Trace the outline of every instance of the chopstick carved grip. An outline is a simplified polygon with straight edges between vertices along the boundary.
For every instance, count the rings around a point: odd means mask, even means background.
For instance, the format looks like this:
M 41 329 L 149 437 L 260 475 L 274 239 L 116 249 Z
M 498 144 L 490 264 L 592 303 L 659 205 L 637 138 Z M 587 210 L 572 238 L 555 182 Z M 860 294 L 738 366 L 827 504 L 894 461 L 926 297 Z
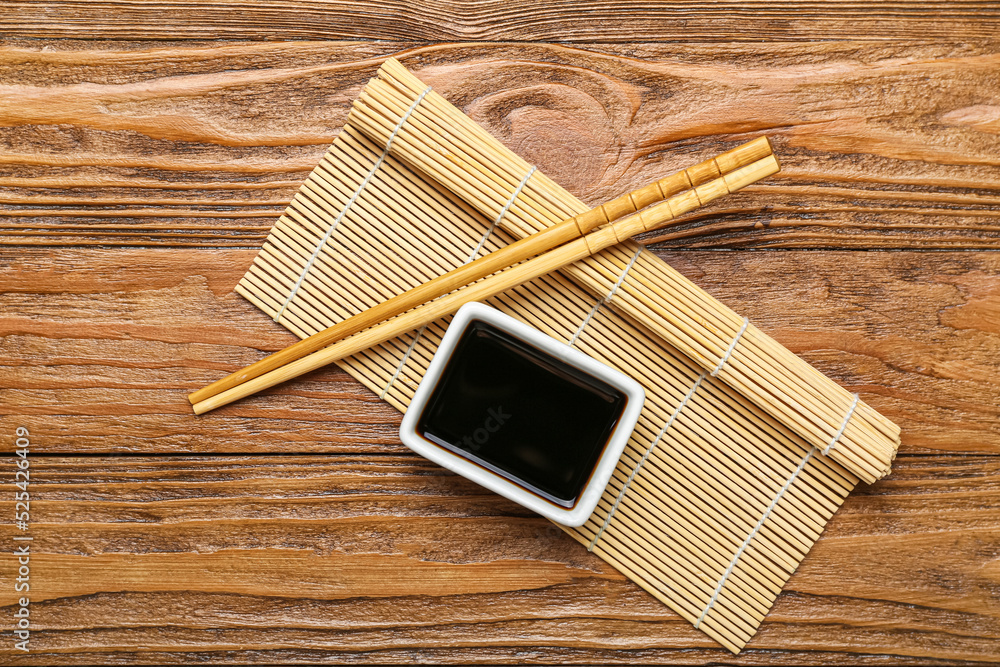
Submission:
M 483 280 L 470 284 L 392 318 L 381 322 L 330 345 L 194 404 L 195 414 L 201 414 L 339 360 L 452 313 L 468 302 L 482 300 L 582 259 L 642 232 L 653 230 L 690 211 L 717 198 L 778 172 L 780 168 L 777 159 L 771 154 L 763 159 L 711 180 L 583 236 L 578 237 L 550 251 L 496 273 Z
M 692 188 L 703 185 L 773 154 L 767 137 L 761 137 L 676 173 L 518 241 L 409 290 L 266 357 L 189 395 L 189 402 L 195 404 L 330 345 L 337 341 L 438 297 L 586 234 L 599 227 Z

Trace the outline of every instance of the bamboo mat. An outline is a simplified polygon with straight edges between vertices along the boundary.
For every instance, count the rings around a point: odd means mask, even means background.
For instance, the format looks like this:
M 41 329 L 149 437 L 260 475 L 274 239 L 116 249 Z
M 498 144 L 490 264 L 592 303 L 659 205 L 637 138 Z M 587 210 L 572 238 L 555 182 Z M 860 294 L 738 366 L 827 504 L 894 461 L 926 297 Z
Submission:
M 783 586 L 858 480 L 886 474 L 893 447 L 884 466 L 869 464 L 848 447 L 835 448 L 861 404 L 856 399 L 833 440 L 818 440 L 761 404 L 718 371 L 741 355 L 739 340 L 763 347 L 778 345 L 739 317 L 718 325 L 733 342 L 717 359 L 694 359 L 670 343 L 663 306 L 669 299 L 657 287 L 677 273 L 639 244 L 627 242 L 486 301 L 497 308 L 635 378 L 646 390 L 647 400 L 635 432 L 596 511 L 584 526 L 564 531 L 735 654 L 750 640 Z M 541 226 L 586 210 L 585 205 L 528 165 L 520 182 L 506 189 L 505 197 L 484 200 L 478 195 L 496 190 L 496 180 L 476 171 L 466 187 L 451 189 L 412 164 L 415 143 L 406 136 L 410 119 L 417 128 L 422 103 L 441 104 L 441 98 L 421 84 L 422 92 L 414 96 L 386 135 L 354 112 L 327 153 L 280 218 L 236 291 L 296 335 L 305 337 L 535 230 L 518 211 L 545 201 Z M 394 407 L 404 412 L 448 324 L 447 318 L 343 360 L 339 365 Z M 753 370 L 753 362 L 744 357 L 741 368 Z M 504 158 L 517 158 L 503 147 Z

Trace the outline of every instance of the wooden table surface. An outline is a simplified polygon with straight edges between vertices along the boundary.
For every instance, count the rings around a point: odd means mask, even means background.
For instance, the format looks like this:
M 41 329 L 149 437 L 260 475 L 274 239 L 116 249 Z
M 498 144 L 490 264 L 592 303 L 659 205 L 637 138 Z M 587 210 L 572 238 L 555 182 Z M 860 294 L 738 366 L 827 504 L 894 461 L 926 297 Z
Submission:
M 0 478 L 0 606 L 0 661 L 6 664 L 400 662 L 496 663 L 989 664 L 1000 656 L 1000 9 L 978 2 L 763 3 L 487 0 L 439 3 L 277 0 L 255 3 L 7 0 L 0 9 Z M 904 439 L 891 477 L 854 491 L 801 566 L 744 653 L 734 657 L 544 520 L 410 454 L 397 437 L 400 415 L 339 370 L 327 369 L 199 419 L 192 416 L 185 394 L 294 339 L 232 291 L 277 216 L 337 133 L 358 90 L 390 54 L 572 192 L 592 205 L 760 134 L 771 136 L 785 167 L 780 175 L 700 211 L 678 231 L 645 239 L 673 266 L 901 425 Z M 14 525 L 17 427 L 29 432 L 29 529 Z M 15 648 L 15 613 L 30 594 L 30 653 Z M 30 545 L 30 593 L 16 592 L 16 547 Z

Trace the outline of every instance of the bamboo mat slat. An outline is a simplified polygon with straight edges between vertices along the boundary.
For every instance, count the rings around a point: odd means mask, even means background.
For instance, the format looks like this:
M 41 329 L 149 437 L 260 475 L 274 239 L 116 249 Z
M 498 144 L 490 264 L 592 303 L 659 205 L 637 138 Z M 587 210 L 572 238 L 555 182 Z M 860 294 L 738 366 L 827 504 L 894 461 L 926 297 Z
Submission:
M 692 298 L 694 287 L 638 243 L 627 242 L 487 300 L 487 303 L 635 378 L 646 388 L 647 402 L 627 447 L 596 511 L 580 529 L 564 529 L 579 542 L 722 645 L 737 653 L 751 638 L 782 588 L 859 478 L 884 475 L 876 453 L 854 445 L 863 438 L 844 427 L 848 445 L 823 453 L 828 441 L 811 435 L 752 389 L 759 386 L 759 371 L 784 372 L 795 365 L 773 369 L 754 352 L 771 350 L 775 358 L 784 359 L 776 343 L 734 314 L 706 313 L 705 326 L 715 327 L 724 340 L 741 342 L 727 353 L 728 343 L 714 357 L 694 358 L 670 342 L 679 327 L 661 288 L 667 280 L 677 289 L 676 299 Z M 281 217 L 236 291 L 301 338 L 545 226 L 587 209 L 582 203 L 504 148 L 492 148 L 497 170 L 512 164 L 521 171 L 499 180 L 494 172 L 468 164 L 464 183 L 453 178 L 446 163 L 461 160 L 449 142 L 458 141 L 472 146 L 480 129 L 452 106 L 454 124 L 445 128 L 421 105 L 443 105 L 423 86 L 409 97 L 399 97 L 395 123 L 384 133 L 356 111 Z M 404 412 L 442 336 L 450 318 L 443 319 L 337 363 L 391 405 Z M 885 419 L 859 402 L 854 415 L 867 417 L 851 428 L 862 430 Z M 801 387 L 814 407 L 821 413 L 826 405 L 820 391 Z M 438 167 L 417 168 L 417 155 L 437 153 Z M 433 147 L 406 133 L 413 126 L 436 138 Z M 725 358 L 721 373 L 710 373 Z M 784 379 L 798 387 L 792 372 Z M 374 80 L 358 100 L 372 92 Z

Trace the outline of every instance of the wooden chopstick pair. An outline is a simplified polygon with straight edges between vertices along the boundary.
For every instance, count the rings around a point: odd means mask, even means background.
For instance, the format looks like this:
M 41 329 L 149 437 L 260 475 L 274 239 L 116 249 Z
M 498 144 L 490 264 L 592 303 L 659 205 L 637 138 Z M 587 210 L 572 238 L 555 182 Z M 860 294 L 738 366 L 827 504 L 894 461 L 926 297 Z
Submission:
M 195 392 L 188 397 L 198 415 L 333 362 L 452 313 L 468 301 L 481 300 L 583 258 L 644 231 L 650 231 L 699 206 L 777 172 L 780 168 L 766 137 L 761 137 L 518 241 L 405 292 L 288 347 Z

